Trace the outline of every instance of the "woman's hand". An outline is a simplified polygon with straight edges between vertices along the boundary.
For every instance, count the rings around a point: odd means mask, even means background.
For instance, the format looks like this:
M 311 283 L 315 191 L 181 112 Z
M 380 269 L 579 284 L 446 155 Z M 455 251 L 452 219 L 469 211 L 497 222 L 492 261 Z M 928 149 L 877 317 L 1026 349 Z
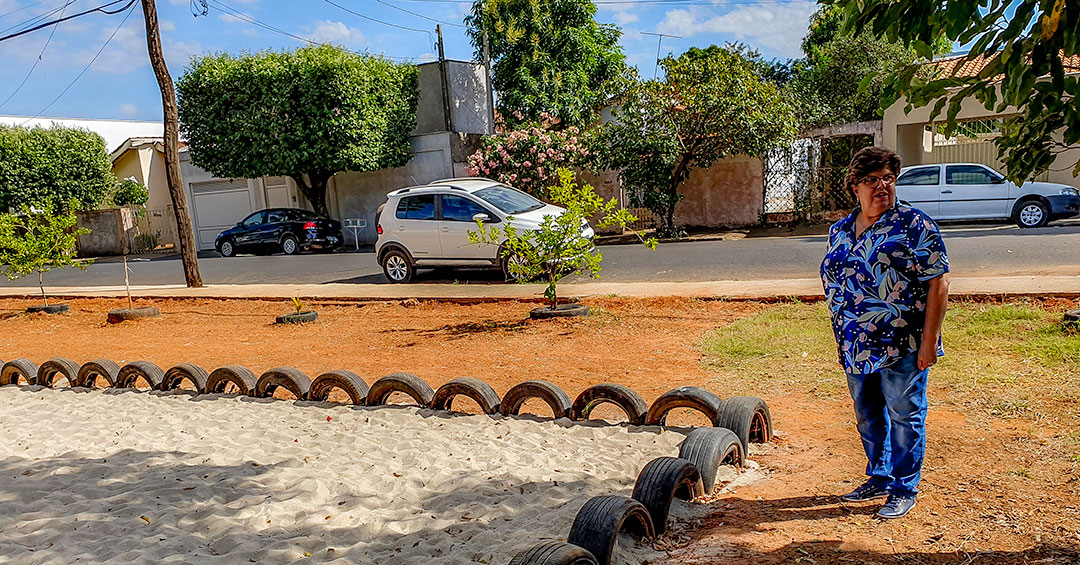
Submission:
M 924 340 L 919 349 L 917 359 L 917 364 L 920 371 L 925 370 L 937 363 L 938 354 L 937 353 L 937 340 L 932 340 Z

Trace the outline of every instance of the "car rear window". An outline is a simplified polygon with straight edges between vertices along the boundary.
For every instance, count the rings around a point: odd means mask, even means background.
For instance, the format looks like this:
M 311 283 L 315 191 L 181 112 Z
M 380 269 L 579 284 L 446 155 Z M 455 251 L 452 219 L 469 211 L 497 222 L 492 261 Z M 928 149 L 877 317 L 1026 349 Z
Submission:
M 423 220 L 430 220 L 435 218 L 435 194 L 426 194 L 402 198 L 399 202 L 396 212 L 397 219 Z
M 294 221 L 306 221 L 318 219 L 318 216 L 313 212 L 305 210 L 294 210 L 289 212 Z
M 279 210 L 269 211 L 267 214 L 267 218 L 266 223 L 270 223 L 283 222 L 288 220 L 287 215 L 285 211 Z
M 897 181 L 897 186 L 922 185 L 937 185 L 940 181 L 940 176 L 939 167 L 925 167 L 908 171 L 901 175 Z

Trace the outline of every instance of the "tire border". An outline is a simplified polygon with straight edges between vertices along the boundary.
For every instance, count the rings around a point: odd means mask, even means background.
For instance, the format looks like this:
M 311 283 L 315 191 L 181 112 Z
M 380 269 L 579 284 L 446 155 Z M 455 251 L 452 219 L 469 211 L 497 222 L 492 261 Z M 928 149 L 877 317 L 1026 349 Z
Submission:
M 544 401 L 553 410 L 553 419 L 568 418 L 572 409 L 572 404 L 567 394 L 560 387 L 548 381 L 536 379 L 522 382 L 514 386 L 504 394 L 500 406 L 500 413 L 507 416 L 518 415 L 523 403 L 530 398 L 538 398 Z
M 630 425 L 641 425 L 645 423 L 648 410 L 648 405 L 638 393 L 626 386 L 614 383 L 602 383 L 590 386 L 581 392 L 572 403 L 571 420 L 588 420 L 591 411 L 601 404 L 608 403 L 616 405 L 626 413 Z
M 441 385 L 435 392 L 430 403 L 430 407 L 435 410 L 449 411 L 454 397 L 459 396 L 465 396 L 476 402 L 484 414 L 494 414 L 499 413 L 501 401 L 499 396 L 492 387 L 482 380 L 471 377 L 459 377 L 451 380 Z

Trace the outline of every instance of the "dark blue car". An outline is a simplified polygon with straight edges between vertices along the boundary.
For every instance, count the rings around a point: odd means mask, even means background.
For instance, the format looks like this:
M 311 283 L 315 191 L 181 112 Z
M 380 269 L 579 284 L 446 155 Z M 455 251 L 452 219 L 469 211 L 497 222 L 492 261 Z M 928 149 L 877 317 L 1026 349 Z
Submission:
M 272 208 L 252 213 L 234 227 L 220 233 L 215 240 L 215 247 L 223 257 L 230 257 L 240 252 L 257 253 L 268 253 L 281 252 L 288 255 L 292 255 L 304 250 L 331 252 L 343 243 L 342 227 L 340 222 L 319 216 L 308 210 L 289 208 Z

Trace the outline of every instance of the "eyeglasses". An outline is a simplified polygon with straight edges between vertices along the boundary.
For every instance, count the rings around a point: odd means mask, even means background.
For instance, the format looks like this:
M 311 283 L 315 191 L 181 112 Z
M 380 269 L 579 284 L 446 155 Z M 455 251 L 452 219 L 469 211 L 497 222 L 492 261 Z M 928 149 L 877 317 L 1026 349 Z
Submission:
M 857 184 L 868 187 L 876 187 L 879 182 L 884 182 L 885 185 L 890 186 L 896 184 L 897 177 L 892 174 L 887 174 L 879 177 L 872 175 L 868 175 L 863 177 L 857 181 Z

